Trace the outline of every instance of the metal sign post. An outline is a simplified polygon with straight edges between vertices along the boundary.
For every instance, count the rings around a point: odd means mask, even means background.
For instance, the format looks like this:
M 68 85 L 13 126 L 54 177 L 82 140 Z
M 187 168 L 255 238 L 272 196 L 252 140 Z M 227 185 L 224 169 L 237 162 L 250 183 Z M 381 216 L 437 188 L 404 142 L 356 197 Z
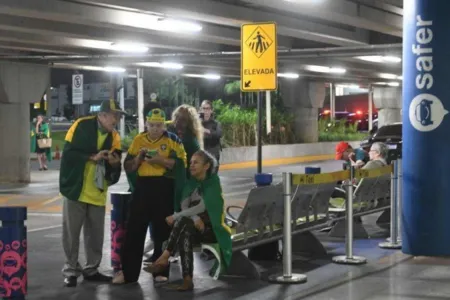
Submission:
M 282 174 L 284 209 L 283 236 L 283 275 L 275 275 L 269 276 L 269 281 L 275 283 L 305 283 L 307 280 L 307 276 L 302 274 L 292 274 L 292 235 L 291 222 L 292 220 L 291 215 L 292 179 L 292 174 L 284 172 Z
M 258 113 L 257 130 L 257 173 L 262 173 L 262 125 L 263 121 L 262 110 L 262 100 L 261 91 L 272 91 L 277 90 L 278 81 L 277 76 L 278 71 L 277 64 L 277 39 L 276 24 L 272 22 L 270 23 L 254 23 L 242 25 L 241 32 L 241 92 L 257 92 L 257 109 Z

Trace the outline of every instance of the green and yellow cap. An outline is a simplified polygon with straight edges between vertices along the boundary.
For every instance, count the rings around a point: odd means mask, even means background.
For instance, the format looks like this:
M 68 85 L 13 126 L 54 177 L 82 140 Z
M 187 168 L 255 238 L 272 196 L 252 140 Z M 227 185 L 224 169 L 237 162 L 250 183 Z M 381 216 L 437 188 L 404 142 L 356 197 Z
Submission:
M 109 99 L 111 100 L 106 100 L 102 102 L 99 111 L 102 112 L 106 112 L 106 113 L 110 112 L 114 112 L 126 115 L 127 113 L 120 108 L 120 105 L 113 99 Z
M 158 122 L 165 123 L 166 119 L 166 115 L 164 111 L 158 108 L 154 108 L 156 109 L 153 109 L 148 113 L 146 118 L 147 122 Z

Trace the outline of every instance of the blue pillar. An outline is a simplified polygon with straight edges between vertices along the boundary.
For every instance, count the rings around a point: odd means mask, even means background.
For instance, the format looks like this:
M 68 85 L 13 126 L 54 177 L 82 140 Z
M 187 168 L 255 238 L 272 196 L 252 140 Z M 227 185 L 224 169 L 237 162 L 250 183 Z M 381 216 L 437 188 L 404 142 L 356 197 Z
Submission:
M 408 0 L 404 7 L 403 70 L 403 209 L 402 240 L 404 253 L 419 256 L 439 256 L 450 255 L 450 117 L 446 116 L 450 107 L 450 18 L 448 14 L 450 10 L 450 0 Z

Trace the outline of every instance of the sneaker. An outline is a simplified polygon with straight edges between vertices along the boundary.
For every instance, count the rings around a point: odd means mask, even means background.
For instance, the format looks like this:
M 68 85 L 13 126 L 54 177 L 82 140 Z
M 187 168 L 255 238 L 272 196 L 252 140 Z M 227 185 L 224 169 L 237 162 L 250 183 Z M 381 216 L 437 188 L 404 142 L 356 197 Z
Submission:
M 75 276 L 68 276 L 70 277 L 65 277 L 64 280 L 64 286 L 67 287 L 76 287 L 77 285 L 77 277 Z
M 102 274 L 98 272 L 93 275 L 88 276 L 84 276 L 84 280 L 88 281 L 97 282 L 110 282 L 112 281 L 112 277 L 111 276 L 107 276 Z

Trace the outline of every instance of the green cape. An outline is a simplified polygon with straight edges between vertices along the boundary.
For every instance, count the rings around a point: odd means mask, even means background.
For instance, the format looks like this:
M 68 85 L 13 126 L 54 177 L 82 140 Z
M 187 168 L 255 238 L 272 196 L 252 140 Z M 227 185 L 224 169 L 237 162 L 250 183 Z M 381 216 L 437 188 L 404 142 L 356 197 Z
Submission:
M 206 180 L 200 181 L 192 178 L 187 181 L 183 190 L 183 195 L 182 199 L 189 197 L 196 188 L 198 188 L 202 196 L 218 243 L 221 251 L 222 258 L 226 268 L 230 265 L 232 254 L 232 244 L 230 228 L 225 224 L 224 215 L 224 201 L 222 195 L 222 190 L 220 180 L 217 174 L 207 175 Z
M 36 125 L 32 123 L 31 122 L 30 129 L 30 152 L 35 154 L 36 150 L 37 143 L 36 136 Z M 43 123 L 41 126 L 41 130 L 45 136 L 50 138 L 50 132 L 49 127 L 47 123 Z M 51 161 L 52 159 L 52 155 L 51 148 L 49 148 L 45 150 L 47 161 Z

